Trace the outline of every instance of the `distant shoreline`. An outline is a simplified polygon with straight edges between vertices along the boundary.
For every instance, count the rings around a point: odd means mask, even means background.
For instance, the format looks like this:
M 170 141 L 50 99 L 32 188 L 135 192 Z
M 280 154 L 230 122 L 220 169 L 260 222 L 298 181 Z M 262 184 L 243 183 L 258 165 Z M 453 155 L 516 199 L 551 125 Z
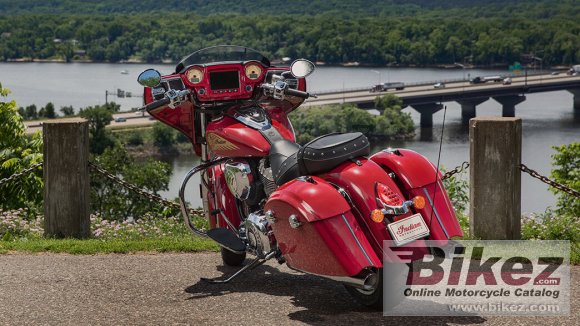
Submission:
M 62 59 L 43 59 L 21 58 L 9 59 L 0 63 L 54 63 L 69 64 L 74 63 L 97 64 L 116 64 L 121 65 L 130 64 L 152 64 L 175 65 L 179 62 L 167 61 L 148 63 L 143 61 L 131 60 L 117 62 L 113 62 L 86 60 L 74 60 L 66 61 Z M 427 65 L 411 64 L 383 65 L 378 65 L 355 62 L 349 62 L 337 64 L 329 64 L 318 62 L 317 61 L 316 66 L 327 67 L 360 68 L 425 68 L 448 69 L 453 69 L 458 70 L 462 69 L 461 67 L 453 64 L 431 64 Z M 466 65 L 466 69 L 507 69 L 509 65 L 501 64 L 495 64 L 491 65 Z M 563 70 L 571 68 L 570 66 L 564 65 L 556 65 L 542 68 L 548 70 Z M 274 64 L 279 65 L 284 65 L 284 62 L 275 61 Z

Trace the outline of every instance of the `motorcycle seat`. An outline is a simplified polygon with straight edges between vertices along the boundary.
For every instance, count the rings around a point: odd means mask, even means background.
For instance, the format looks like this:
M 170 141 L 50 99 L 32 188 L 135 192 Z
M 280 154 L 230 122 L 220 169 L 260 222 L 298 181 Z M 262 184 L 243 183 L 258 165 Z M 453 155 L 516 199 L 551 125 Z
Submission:
M 308 175 L 317 175 L 331 170 L 346 161 L 362 156 L 366 156 L 370 154 L 369 142 L 366 136 L 359 132 L 353 133 L 345 133 L 341 134 L 337 133 L 330 134 L 319 137 L 302 146 L 287 140 L 281 140 L 274 143 L 271 147 L 269 155 L 270 163 L 275 183 L 279 186 L 297 177 Z

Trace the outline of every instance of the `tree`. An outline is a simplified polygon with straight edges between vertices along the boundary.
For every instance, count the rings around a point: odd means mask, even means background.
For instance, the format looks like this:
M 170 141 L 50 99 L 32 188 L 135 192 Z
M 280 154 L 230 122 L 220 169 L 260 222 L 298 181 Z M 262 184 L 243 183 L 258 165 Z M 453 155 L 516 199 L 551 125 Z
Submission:
M 155 145 L 161 147 L 168 147 L 173 145 L 175 141 L 175 134 L 174 129 L 161 123 L 156 122 L 153 127 L 153 137 Z
M 552 147 L 558 152 L 552 155 L 553 163 L 553 168 L 551 172 L 551 176 L 555 181 L 580 192 L 580 142 L 574 142 L 570 144 Z M 553 188 L 549 189 L 558 197 L 557 206 L 558 213 L 575 217 L 580 217 L 580 200 L 569 194 Z
M 42 139 L 39 132 L 29 137 L 25 133 L 26 128 L 23 122 L 23 118 L 18 112 L 15 101 L 4 102 L 0 100 L 0 179 L 7 178 L 36 164 L 42 162 Z M 0 202 L 0 208 L 5 209 L 11 209 L 29 207 L 34 209 L 38 207 L 42 200 L 42 193 L 43 185 L 42 178 L 36 173 L 31 173 L 16 180 L 4 185 L 0 186 L 0 190 L 2 194 Z M 9 94 L 9 90 L 4 88 L 0 85 L 0 98 L 6 97 Z
M 91 180 L 91 205 L 94 212 L 100 213 L 104 219 L 113 220 L 124 220 L 128 218 L 138 219 L 146 213 L 154 212 L 165 215 L 174 215 L 178 212 L 173 207 L 164 207 L 118 185 L 101 175 L 95 175 Z M 143 190 L 156 194 L 160 191 L 168 189 L 169 179 L 172 173 L 170 164 L 151 160 L 138 165 L 122 146 L 118 144 L 110 148 L 105 149 L 102 155 L 95 157 L 95 162 L 100 166 L 109 171 L 114 171 L 115 175 Z
M 26 110 L 26 119 L 29 120 L 33 120 L 38 118 L 38 114 L 36 105 L 32 104 L 32 105 L 26 107 L 25 112 Z
M 62 112 L 64 116 L 70 116 L 74 115 L 74 108 L 71 106 L 63 106 L 65 107 L 61 107 L 60 111 Z
M 56 118 L 56 115 L 54 105 L 50 102 L 43 108 L 44 112 L 44 117 L 49 118 L 47 119 L 52 119 Z
M 90 144 L 90 149 L 91 153 L 102 154 L 106 148 L 112 147 L 114 144 L 114 140 L 109 131 L 104 128 L 112 121 L 112 112 L 105 106 L 95 106 L 81 109 L 80 116 L 88 120 L 89 124 Z

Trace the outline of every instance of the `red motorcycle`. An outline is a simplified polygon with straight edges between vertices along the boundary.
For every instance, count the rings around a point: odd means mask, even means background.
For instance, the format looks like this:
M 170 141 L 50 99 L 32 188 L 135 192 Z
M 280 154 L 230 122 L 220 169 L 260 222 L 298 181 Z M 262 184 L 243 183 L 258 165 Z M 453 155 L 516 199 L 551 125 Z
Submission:
M 362 303 L 369 306 L 381 307 L 383 296 L 383 240 L 392 240 L 397 247 L 423 240 L 445 240 L 463 235 L 447 194 L 440 179 L 441 175 L 434 165 L 418 153 L 403 149 L 387 149 L 371 155 L 368 139 L 361 133 L 338 133 L 321 136 L 302 146 L 296 143 L 294 130 L 287 116 L 312 95 L 306 92 L 306 77 L 316 69 L 309 60 L 295 60 L 290 67 L 273 66 L 265 56 L 252 49 L 236 46 L 216 46 L 197 51 L 184 58 L 177 66 L 175 73 L 164 76 L 152 69 L 144 71 L 137 79 L 144 89 L 145 109 L 156 119 L 180 131 L 190 139 L 202 162 L 185 176 L 180 192 L 181 210 L 187 225 L 194 233 L 215 240 L 221 247 L 223 262 L 228 265 L 241 266 L 247 253 L 256 256 L 254 260 L 224 280 L 206 280 L 213 283 L 226 283 L 243 272 L 273 258 L 295 270 L 336 280 L 345 284 L 349 292 Z M 195 227 L 189 215 L 184 193 L 187 182 L 195 173 L 201 173 L 201 189 L 203 207 L 211 228 L 206 232 Z

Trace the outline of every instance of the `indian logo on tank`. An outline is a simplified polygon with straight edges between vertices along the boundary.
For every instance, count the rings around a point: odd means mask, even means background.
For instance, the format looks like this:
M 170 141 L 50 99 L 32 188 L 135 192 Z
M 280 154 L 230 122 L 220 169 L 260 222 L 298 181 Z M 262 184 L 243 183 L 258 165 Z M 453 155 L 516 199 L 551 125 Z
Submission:
M 216 150 L 227 151 L 236 150 L 240 148 L 238 147 L 232 143 L 218 135 L 214 133 L 208 133 L 207 136 L 207 142 L 209 146 L 212 150 Z

